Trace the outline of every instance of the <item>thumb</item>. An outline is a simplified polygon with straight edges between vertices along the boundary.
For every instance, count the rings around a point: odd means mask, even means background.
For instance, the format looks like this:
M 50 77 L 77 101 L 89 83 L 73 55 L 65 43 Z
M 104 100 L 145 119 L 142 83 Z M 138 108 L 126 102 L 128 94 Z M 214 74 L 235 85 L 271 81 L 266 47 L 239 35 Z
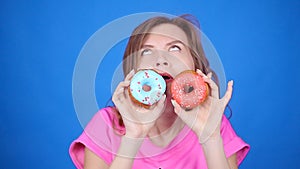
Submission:
M 223 99 L 226 106 L 230 100 L 232 96 L 233 88 L 233 80 L 230 80 L 227 85 L 227 89 L 225 94 L 222 99 L 222 101 Z

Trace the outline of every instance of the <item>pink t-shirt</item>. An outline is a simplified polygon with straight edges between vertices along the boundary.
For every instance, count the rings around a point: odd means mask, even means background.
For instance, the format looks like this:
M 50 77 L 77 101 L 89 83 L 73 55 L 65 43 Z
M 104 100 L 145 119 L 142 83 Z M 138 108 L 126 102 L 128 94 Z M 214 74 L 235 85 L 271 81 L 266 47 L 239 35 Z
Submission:
M 185 168 L 194 169 L 207 169 L 205 157 L 201 145 L 193 131 L 191 131 L 186 125 L 175 138 L 171 142 L 168 146 L 162 148 L 152 143 L 147 137 L 141 146 L 133 164 L 133 169 L 139 169 L 143 168 L 150 169 L 181 169 Z M 116 115 L 111 107 L 102 109 L 97 113 L 96 113 L 85 129 L 83 133 L 74 141 L 72 143 L 69 150 L 70 155 L 76 167 L 82 169 L 84 165 L 84 148 L 87 147 L 105 161 L 108 165 L 112 162 L 120 144 L 121 134 L 125 134 L 125 129 L 119 126 L 112 127 L 112 123 L 117 121 Z M 250 148 L 250 146 L 244 142 L 241 138 L 237 136 L 230 123 L 224 115 L 223 115 L 221 127 L 221 135 L 223 139 L 224 148 L 227 158 L 236 152 L 238 164 L 240 164 L 247 154 Z

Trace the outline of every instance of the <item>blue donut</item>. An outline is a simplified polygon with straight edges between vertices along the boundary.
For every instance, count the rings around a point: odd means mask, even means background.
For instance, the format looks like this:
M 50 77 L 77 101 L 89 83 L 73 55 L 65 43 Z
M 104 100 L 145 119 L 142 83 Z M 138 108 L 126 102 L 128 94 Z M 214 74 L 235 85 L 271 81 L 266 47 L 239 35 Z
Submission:
M 156 72 L 152 70 L 148 69 L 138 71 L 131 80 L 129 89 L 130 93 L 130 95 L 134 98 L 133 100 L 143 104 L 143 105 L 150 106 L 154 104 L 160 100 L 166 89 L 166 83 L 162 76 L 160 75 Z

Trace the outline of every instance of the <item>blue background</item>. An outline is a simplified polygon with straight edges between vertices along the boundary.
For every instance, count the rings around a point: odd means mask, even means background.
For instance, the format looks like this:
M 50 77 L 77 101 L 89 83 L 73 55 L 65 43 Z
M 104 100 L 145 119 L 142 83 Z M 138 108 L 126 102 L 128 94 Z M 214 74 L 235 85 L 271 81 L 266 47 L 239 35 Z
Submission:
M 20 1 L 12 0 L 10 1 L 1 1 L 0 14 L 0 105 L 0 143 L 1 147 L 0 160 L 0 168 L 6 169 L 11 168 L 74 168 L 68 153 L 69 144 L 82 132 L 82 128 L 77 118 L 72 99 L 72 76 L 77 57 L 81 49 L 90 36 L 100 28 L 114 19 L 130 14 L 140 12 L 162 12 L 176 15 L 184 13 L 191 13 L 199 18 L 203 32 L 210 38 L 221 58 L 226 71 L 227 79 L 235 79 L 234 94 L 230 104 L 233 110 L 231 122 L 236 131 L 252 148 L 240 168 L 250 169 L 269 168 L 300 168 L 300 134 L 299 81 L 300 31 L 299 32 L 300 1 L 292 0 L 280 0 L 264 1 L 256 0 L 245 2 L 237 1 L 192 1 L 173 0 L 169 1 L 121 1 L 113 0 L 108 2 L 100 1 Z M 97 88 L 97 98 L 101 108 L 109 98 L 110 92 L 100 94 Z M 113 59 L 120 59 L 123 51 L 119 51 Z

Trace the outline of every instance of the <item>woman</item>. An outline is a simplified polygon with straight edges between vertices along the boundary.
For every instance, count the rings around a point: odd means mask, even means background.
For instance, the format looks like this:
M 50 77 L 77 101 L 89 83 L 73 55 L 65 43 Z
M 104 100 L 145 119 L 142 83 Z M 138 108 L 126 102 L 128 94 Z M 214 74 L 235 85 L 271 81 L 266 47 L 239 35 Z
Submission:
M 211 69 L 203 51 L 200 40 L 199 32 L 193 23 L 197 23 L 190 14 L 174 18 L 158 17 L 151 18 L 140 25 L 133 31 L 126 48 L 123 60 L 123 69 L 126 76 L 124 81 L 120 82 L 113 95 L 113 101 L 116 107 L 109 107 L 102 109 L 96 114 L 80 137 L 71 144 L 70 154 L 77 167 L 90 169 L 95 168 L 208 168 L 212 169 L 237 168 L 249 150 L 249 145 L 236 135 L 229 122 L 223 114 L 232 94 L 233 81 L 229 81 L 224 97 L 220 98 L 219 93 L 217 76 Z M 203 77 L 210 89 L 210 94 L 204 103 L 190 110 L 183 109 L 171 97 L 170 86 L 175 76 L 186 70 L 193 70 Z M 131 79 L 137 71 L 142 69 L 152 69 L 165 77 L 167 88 L 165 93 L 159 101 L 148 109 L 134 103 L 130 97 L 128 91 Z

